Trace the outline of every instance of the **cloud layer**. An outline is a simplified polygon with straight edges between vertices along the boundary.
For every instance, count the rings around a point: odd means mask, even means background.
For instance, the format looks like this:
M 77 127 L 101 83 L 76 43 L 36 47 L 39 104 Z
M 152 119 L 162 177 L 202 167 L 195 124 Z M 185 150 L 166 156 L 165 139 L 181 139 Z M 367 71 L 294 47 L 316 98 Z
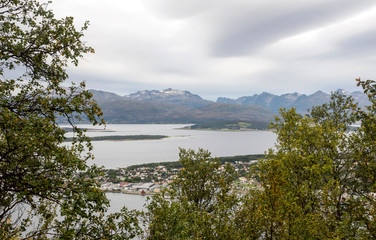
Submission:
M 79 67 L 69 71 L 72 79 L 79 81 L 85 80 L 89 88 L 93 88 L 111 91 L 123 94 L 146 89 L 162 89 L 170 87 L 191 91 L 207 98 L 214 99 L 218 96 L 237 97 L 267 91 L 275 93 L 295 92 L 310 93 L 320 90 L 328 91 L 344 88 L 351 91 L 356 89 L 354 78 L 376 79 L 376 3 L 372 0 L 312 0 L 306 1 L 284 0 L 279 1 L 265 0 L 248 1 L 244 0 L 192 0 L 188 1 L 158 0 L 149 1 L 113 0 L 105 2 L 97 0 L 57 0 L 51 5 L 57 16 L 74 16 L 78 25 L 88 19 L 92 25 L 86 33 L 85 40 L 96 49 L 96 54 L 86 56 Z

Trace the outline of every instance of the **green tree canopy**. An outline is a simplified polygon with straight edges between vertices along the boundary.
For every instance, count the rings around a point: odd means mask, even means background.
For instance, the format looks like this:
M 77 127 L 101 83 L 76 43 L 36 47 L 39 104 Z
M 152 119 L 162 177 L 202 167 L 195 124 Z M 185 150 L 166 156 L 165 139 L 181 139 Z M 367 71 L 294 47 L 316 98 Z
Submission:
M 230 238 L 234 230 L 232 222 L 234 217 L 234 213 L 239 201 L 238 197 L 232 190 L 234 189 L 232 184 L 235 178 L 235 173 L 230 164 L 223 166 L 217 158 L 213 158 L 209 152 L 199 148 L 197 152 L 190 150 L 180 149 L 179 160 L 183 168 L 179 173 L 174 182 L 160 194 L 153 196 L 150 203 L 147 206 L 147 211 L 144 215 L 144 220 L 146 224 L 146 239 L 219 239 Z
M 370 80 L 362 81 L 358 79 L 358 83 L 368 96 L 371 104 L 362 109 L 349 97 L 336 93 L 332 95 L 331 101 L 321 106 L 313 107 L 306 116 L 299 114 L 293 109 L 288 110 L 282 109 L 271 126 L 277 135 L 277 141 L 274 149 L 269 150 L 265 158 L 252 167 L 252 178 L 258 182 L 258 187 L 252 188 L 247 192 L 238 192 L 233 187 L 234 173 L 230 165 L 218 172 L 221 165 L 206 151 L 181 150 L 180 159 L 183 169 L 168 189 L 152 198 L 148 207 L 148 211 L 145 215 L 147 239 L 376 239 L 376 233 L 376 137 L 376 83 Z
M 84 53 L 95 52 L 82 39 L 88 23 L 79 29 L 75 27 L 72 16 L 57 20 L 46 2 L 42 4 L 34 0 L 0 0 L 0 238 L 37 238 L 90 239 L 115 238 L 121 234 L 123 239 L 134 235 L 133 227 L 133 214 L 126 211 L 104 217 L 108 201 L 98 187 L 93 177 L 102 173 L 96 166 L 88 166 L 86 161 L 94 157 L 90 154 L 84 154 L 85 147 L 90 150 L 91 146 L 83 132 L 74 124 L 83 119 L 94 124 L 103 123 L 101 110 L 91 99 L 92 95 L 84 89 L 84 82 L 64 89 L 61 84 L 69 78 L 65 70 L 69 64 L 76 65 Z M 63 144 L 65 131 L 58 126 L 60 121 L 69 122 L 74 130 L 74 142 L 68 146 Z M 122 218 L 123 222 L 115 221 Z
M 361 110 L 351 97 L 346 97 L 339 94 L 333 94 L 329 103 L 311 109 L 308 115 L 304 116 L 296 113 L 294 109 L 280 111 L 281 115 L 272 126 L 275 130 L 277 135 L 276 150 L 270 150 L 265 160 L 261 161 L 254 172 L 255 176 L 260 182 L 262 187 L 259 192 L 260 209 L 263 216 L 260 237 L 267 239 L 375 239 L 375 179 L 376 149 L 375 132 L 376 128 L 375 119 L 375 83 L 371 81 L 362 81 L 358 79 L 358 83 L 363 86 L 365 94 L 369 96 L 371 105 Z M 361 126 L 354 130 L 352 126 L 357 124 Z

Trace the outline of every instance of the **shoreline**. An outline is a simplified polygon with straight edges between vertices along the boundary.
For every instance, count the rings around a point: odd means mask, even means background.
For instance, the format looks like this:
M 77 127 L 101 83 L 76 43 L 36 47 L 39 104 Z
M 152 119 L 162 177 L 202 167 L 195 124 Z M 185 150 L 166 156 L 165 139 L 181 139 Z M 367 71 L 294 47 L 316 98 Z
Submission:
M 110 136 L 99 136 L 89 137 L 89 138 L 91 142 L 102 141 L 122 142 L 123 141 L 134 141 L 153 140 L 161 140 L 167 138 L 171 137 L 170 136 L 162 135 L 112 135 Z M 63 141 L 66 142 L 72 142 L 73 140 L 72 136 L 67 138 Z
M 147 192 L 143 193 L 139 192 L 128 191 L 118 190 L 120 191 L 116 190 L 102 190 L 102 192 L 107 193 L 117 193 L 121 194 L 136 195 L 143 195 L 147 196 L 154 195 L 157 193 L 155 192 Z
M 232 129 L 209 129 L 201 128 L 197 129 L 185 128 L 178 128 L 181 130 L 185 130 L 202 131 L 209 131 L 226 132 L 250 132 L 267 131 L 272 131 L 272 129 L 263 130 L 257 129 L 246 129 L 242 130 Z

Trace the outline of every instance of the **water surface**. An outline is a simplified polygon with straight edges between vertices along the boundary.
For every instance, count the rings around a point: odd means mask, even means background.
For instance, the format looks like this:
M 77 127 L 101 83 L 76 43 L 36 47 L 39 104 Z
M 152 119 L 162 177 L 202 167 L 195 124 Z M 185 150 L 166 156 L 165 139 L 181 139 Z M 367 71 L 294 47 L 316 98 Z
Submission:
M 124 167 L 136 164 L 170 161 L 178 161 L 179 147 L 184 148 L 197 150 L 199 148 L 207 149 L 216 157 L 228 156 L 254 154 L 262 154 L 268 149 L 274 146 L 276 135 L 270 131 L 213 131 L 191 130 L 185 130 L 180 128 L 188 125 L 176 124 L 108 124 L 105 131 L 89 131 L 86 135 L 91 136 L 132 135 L 167 135 L 169 138 L 157 140 L 119 141 L 98 141 L 92 142 L 94 148 L 93 152 L 95 156 L 94 162 L 98 165 L 102 165 L 106 168 L 113 168 Z M 81 127 L 94 128 L 89 125 L 81 125 Z M 103 129 L 103 127 L 95 127 L 95 129 Z

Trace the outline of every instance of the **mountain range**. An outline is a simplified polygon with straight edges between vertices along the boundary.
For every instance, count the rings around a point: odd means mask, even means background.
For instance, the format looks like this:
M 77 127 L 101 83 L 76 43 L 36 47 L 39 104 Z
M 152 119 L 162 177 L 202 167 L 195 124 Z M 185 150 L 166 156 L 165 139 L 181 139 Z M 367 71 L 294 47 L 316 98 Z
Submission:
M 235 99 L 220 97 L 217 100 L 217 102 L 222 103 L 234 104 L 245 105 L 257 105 L 265 108 L 274 112 L 278 112 L 279 108 L 284 108 L 289 109 L 293 107 L 296 108 L 297 112 L 302 113 L 302 114 L 307 113 L 307 109 L 324 104 L 330 100 L 331 94 L 328 94 L 321 91 L 318 91 L 310 95 L 296 93 L 289 93 L 280 95 L 276 95 L 265 92 L 260 94 L 255 94 L 252 96 L 246 96 Z M 367 96 L 360 91 L 351 92 L 351 93 L 341 89 L 339 89 L 334 92 L 344 95 L 348 96 L 352 96 L 359 105 L 362 106 L 369 104 Z
M 330 100 L 330 94 L 319 91 L 310 95 L 296 93 L 292 93 L 277 95 L 265 92 L 251 96 L 246 96 L 234 99 L 219 97 L 216 102 L 204 99 L 199 96 L 188 91 L 182 91 L 169 88 L 164 90 L 145 90 L 123 96 L 118 95 L 114 93 L 97 90 L 90 90 L 94 99 L 102 109 L 104 115 L 104 119 L 109 123 L 197 123 L 234 120 L 253 122 L 270 122 L 281 107 L 288 108 L 295 107 L 299 113 L 306 113 L 307 109 L 313 106 L 320 105 Z M 355 92 L 349 93 L 340 89 L 335 92 L 353 96 L 361 105 L 365 105 L 369 99 L 361 92 Z

